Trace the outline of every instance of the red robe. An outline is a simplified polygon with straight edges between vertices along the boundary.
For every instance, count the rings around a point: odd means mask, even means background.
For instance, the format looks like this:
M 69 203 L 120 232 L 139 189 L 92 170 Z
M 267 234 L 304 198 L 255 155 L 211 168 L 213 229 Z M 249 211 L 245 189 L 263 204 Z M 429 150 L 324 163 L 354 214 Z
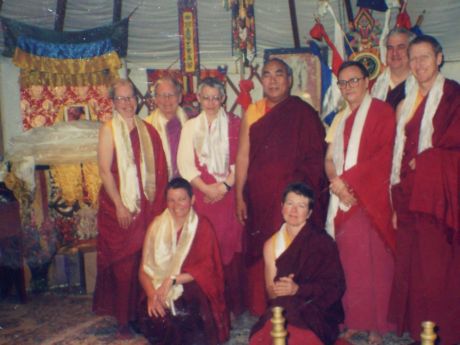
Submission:
M 252 329 L 251 334 L 253 335 L 263 328 L 264 324 L 270 321 L 272 314 L 271 307 L 280 306 L 284 308 L 287 325 L 312 331 L 325 344 L 333 344 L 339 334 L 339 325 L 343 320 L 343 313 L 341 298 L 345 290 L 345 282 L 342 268 L 339 258 L 336 245 L 330 236 L 324 231 L 306 224 L 287 249 L 279 257 L 276 261 L 277 274 L 274 280 L 293 274 L 295 283 L 300 286 L 295 296 L 284 296 L 270 300 L 270 306 Z
M 130 138 L 137 170 L 139 187 L 141 192 L 141 209 L 127 230 L 120 227 L 117 220 L 115 206 L 102 185 L 99 198 L 97 252 L 97 277 L 93 305 L 93 309 L 97 314 L 112 315 L 116 317 L 120 325 L 124 325 L 135 317 L 135 309 L 139 296 L 138 270 L 142 248 L 146 230 L 153 218 L 164 210 L 165 202 L 165 191 L 167 180 L 167 172 L 165 156 L 162 147 L 161 140 L 155 129 L 151 125 L 146 124 L 152 141 L 155 159 L 156 181 L 155 198 L 153 202 L 149 202 L 144 195 L 141 180 L 140 162 L 141 158 L 140 143 L 137 130 L 131 130 Z M 119 189 L 119 178 L 116 154 L 114 153 L 111 171 Z
M 347 287 L 343 300 L 345 312 L 345 326 L 351 329 L 371 330 L 383 333 L 393 330 L 394 326 L 386 322 L 393 272 L 394 259 L 391 254 L 395 247 L 394 231 L 391 225 L 391 208 L 389 194 L 389 181 L 391 160 L 395 131 L 395 117 L 394 112 L 390 105 L 377 99 L 373 99 L 363 126 L 356 165 L 342 173 L 341 178 L 351 187 L 358 203 L 347 212 L 338 211 L 335 221 L 336 232 L 335 236 L 344 270 Z M 354 111 L 346 121 L 344 129 L 344 147 L 347 149 L 357 111 Z
M 280 206 L 283 192 L 289 183 L 296 182 L 305 182 L 314 190 L 317 202 L 313 211 L 312 220 L 315 225 L 323 227 L 327 208 L 328 196 L 327 181 L 324 169 L 324 160 L 326 147 L 324 128 L 315 110 L 309 105 L 297 97 L 290 96 L 271 109 L 250 127 L 250 144 L 249 163 L 245 193 L 247 204 L 248 218 L 246 224 L 246 243 L 245 254 L 248 267 L 248 285 L 245 291 L 249 310 L 256 315 L 260 315 L 264 312 L 266 305 L 264 274 L 264 267 L 262 257 L 264 242 L 278 230 L 283 222 L 280 210 Z
M 297 97 L 291 96 L 274 107 L 269 112 L 250 127 L 250 144 L 249 163 L 245 193 L 247 198 L 248 214 L 246 229 L 247 247 L 246 252 L 247 262 L 251 265 L 262 258 L 264 242 L 279 229 L 283 222 L 280 210 L 282 194 L 289 183 L 296 182 L 304 182 L 313 188 L 317 200 L 321 200 L 315 206 L 312 217 L 315 225 L 323 227 L 325 218 L 325 205 L 323 196 L 327 196 L 327 182 L 324 170 L 324 161 L 326 145 L 324 140 L 325 136 L 324 129 L 316 111 L 309 105 Z
M 438 334 L 443 344 L 460 343 L 460 249 L 459 226 L 460 208 L 459 200 L 460 194 L 460 84 L 446 79 L 444 86 L 444 92 L 433 119 L 432 148 L 417 154 L 420 130 L 426 99 L 422 102 L 405 128 L 406 139 L 401 167 L 400 183 L 392 187 L 393 205 L 398 218 L 396 265 L 390 308 L 390 318 L 396 321 L 400 332 L 409 330 L 413 339 L 419 340 L 421 322 L 427 320 L 434 321 L 438 326 Z M 408 164 L 415 157 L 416 167 L 413 171 Z
M 185 335 L 184 329 L 194 329 L 193 325 L 188 324 L 193 322 L 195 316 L 203 320 L 206 343 L 212 345 L 224 342 L 229 338 L 229 316 L 226 308 L 224 296 L 224 281 L 223 270 L 218 246 L 214 230 L 210 222 L 204 217 L 200 216 L 197 230 L 188 254 L 182 266 L 181 273 L 188 273 L 193 276 L 194 281 L 183 285 L 184 293 L 180 299 L 174 303 L 177 310 L 183 309 L 191 318 L 184 320 L 181 315 L 173 316 L 168 312 L 167 316 L 163 318 L 150 318 L 147 313 L 147 301 L 144 295 L 140 308 L 140 324 L 142 332 L 152 343 L 173 344 L 181 345 L 190 340 Z M 182 327 L 181 322 L 185 322 L 186 327 Z M 194 311 L 192 306 L 196 306 Z
M 194 194 L 196 198 L 196 202 L 194 206 L 198 213 L 203 215 L 209 219 L 214 227 L 224 267 L 225 279 L 225 291 L 227 303 L 231 311 L 237 316 L 244 310 L 242 292 L 242 265 L 241 261 L 242 245 L 242 226 L 237 219 L 235 209 L 235 192 L 233 188 L 225 195 L 223 199 L 215 203 L 206 203 L 204 194 L 198 189 L 194 187 Z M 240 124 L 240 119 L 228 112 L 229 126 L 229 165 L 235 164 Z M 206 166 L 200 166 L 198 157 L 195 152 L 195 165 L 200 172 L 200 176 L 204 183 L 209 184 L 213 184 L 217 182 L 214 176 L 209 173 Z

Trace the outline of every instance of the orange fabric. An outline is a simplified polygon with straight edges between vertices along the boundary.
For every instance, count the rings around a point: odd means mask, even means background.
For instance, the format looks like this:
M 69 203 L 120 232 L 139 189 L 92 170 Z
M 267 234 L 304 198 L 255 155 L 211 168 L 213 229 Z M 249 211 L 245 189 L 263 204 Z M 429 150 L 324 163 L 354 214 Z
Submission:
M 250 105 L 249 105 L 248 109 L 246 113 L 246 120 L 248 124 L 249 127 L 263 117 L 266 113 L 266 99 L 262 99 Z

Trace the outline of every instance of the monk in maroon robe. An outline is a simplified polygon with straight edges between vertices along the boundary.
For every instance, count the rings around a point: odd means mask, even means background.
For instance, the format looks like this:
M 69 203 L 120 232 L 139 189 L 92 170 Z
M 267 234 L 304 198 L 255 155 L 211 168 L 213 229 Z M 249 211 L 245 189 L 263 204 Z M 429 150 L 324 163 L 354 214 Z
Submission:
M 359 331 L 369 331 L 369 343 L 381 344 L 384 333 L 394 330 L 394 325 L 386 321 L 387 317 L 394 263 L 395 235 L 391 223 L 391 207 L 389 193 L 389 178 L 396 120 L 394 112 L 390 105 L 380 100 L 372 98 L 368 92 L 368 71 L 360 62 L 349 61 L 342 64 L 339 69 L 338 84 L 347 106 L 335 132 L 326 157 L 326 172 L 330 181 L 331 196 L 326 227 L 329 233 L 335 237 L 344 270 L 347 287 L 343 300 L 345 312 L 345 339 L 350 339 Z
M 142 264 L 139 270 L 139 277 L 144 290 L 139 312 L 140 330 L 151 344 L 177 345 L 190 344 L 216 345 L 227 340 L 229 335 L 229 317 L 225 303 L 224 292 L 224 276 L 217 239 L 211 223 L 205 218 L 195 213 L 192 207 L 195 201 L 191 185 L 183 178 L 174 178 L 167 186 L 167 209 L 153 221 L 148 230 L 144 244 Z M 161 255 L 155 254 L 161 251 Z
M 315 110 L 298 97 L 288 96 L 292 80 L 290 68 L 282 60 L 272 59 L 265 64 L 262 74 L 262 81 L 265 98 L 250 106 L 242 121 L 236 164 L 236 194 L 238 219 L 246 226 L 246 246 L 245 250 L 248 273 L 247 301 L 251 312 L 256 315 L 261 315 L 266 308 L 262 253 L 263 244 L 282 224 L 282 215 L 275 211 L 278 207 L 279 201 L 275 196 L 281 194 L 287 184 L 297 181 L 305 182 L 313 188 L 319 201 L 313 214 L 313 223 L 323 227 L 328 194 L 324 168 L 325 143 L 324 138 L 324 128 Z
M 442 49 L 437 40 L 430 36 L 420 36 L 410 44 L 409 51 L 411 70 L 417 81 L 417 85 L 407 97 L 398 112 L 399 120 L 395 145 L 391 181 L 394 212 L 394 225 L 397 229 L 397 242 L 395 276 L 390 307 L 390 318 L 398 323 L 398 332 L 409 331 L 413 339 L 420 340 L 421 321 L 432 321 L 436 323 L 438 336 L 441 344 L 460 344 L 460 211 L 459 197 L 460 155 L 460 85 L 452 80 L 445 79 L 439 71 L 443 58 Z
M 311 215 L 311 209 L 314 205 L 314 196 L 312 190 L 303 183 L 293 183 L 286 188 L 283 196 L 282 213 L 285 222 L 280 229 L 264 244 L 265 276 L 268 294 L 270 298 L 269 307 L 251 331 L 250 345 L 262 344 L 270 344 L 272 340 L 270 334 L 271 328 L 272 307 L 279 306 L 283 307 L 287 325 L 288 339 L 287 343 L 291 345 L 312 344 L 310 345 L 333 344 L 339 333 L 339 325 L 343 320 L 344 315 L 341 302 L 341 298 L 345 290 L 345 280 L 336 245 L 332 239 L 325 231 L 307 223 Z
M 410 40 L 414 37 L 413 33 L 406 29 L 401 27 L 394 27 L 388 34 L 385 39 L 386 47 L 386 70 L 375 80 L 370 82 L 369 88 L 373 97 L 387 102 L 396 110 L 397 105 L 405 98 L 405 90 L 410 87 L 414 80 L 410 72 L 409 62 L 407 50 Z
M 129 81 L 121 80 L 113 85 L 114 118 L 103 125 L 100 132 L 99 149 L 98 154 L 100 174 L 103 183 L 99 198 L 97 253 L 97 278 L 94 296 L 93 309 L 97 314 L 114 316 L 117 320 L 119 328 L 117 337 L 126 338 L 132 336 L 127 323 L 135 319 L 136 307 L 139 297 L 139 284 L 137 276 L 142 246 L 147 226 L 153 218 L 164 209 L 164 192 L 167 181 L 167 173 L 166 162 L 159 136 L 153 128 L 135 116 L 135 111 L 137 104 L 132 85 Z M 130 177 L 126 178 L 120 168 L 124 170 L 128 165 L 132 168 Z M 138 198 L 129 198 L 136 194 Z M 125 149 L 128 154 L 122 155 Z M 131 160 L 128 152 L 132 152 Z M 146 169 L 141 168 L 143 163 Z

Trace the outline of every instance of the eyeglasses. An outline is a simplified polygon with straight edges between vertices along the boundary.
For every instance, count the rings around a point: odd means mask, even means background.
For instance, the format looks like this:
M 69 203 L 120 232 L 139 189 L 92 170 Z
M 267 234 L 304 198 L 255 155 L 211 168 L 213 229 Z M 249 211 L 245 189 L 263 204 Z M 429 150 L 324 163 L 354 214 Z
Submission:
M 156 94 L 155 97 L 158 98 L 165 99 L 169 99 L 177 97 L 179 95 L 176 93 L 164 93 L 162 94 Z
M 348 80 L 339 80 L 338 79 L 337 84 L 340 89 L 344 89 L 348 86 L 350 86 L 352 88 L 356 87 L 358 84 L 360 80 L 364 79 L 364 77 L 359 77 L 361 78 L 352 78 Z
M 136 96 L 115 96 L 114 99 L 115 101 L 122 102 L 129 102 L 129 101 L 137 99 L 136 98 Z
M 212 102 L 220 102 L 221 100 L 221 96 L 201 96 L 201 98 L 203 101 Z

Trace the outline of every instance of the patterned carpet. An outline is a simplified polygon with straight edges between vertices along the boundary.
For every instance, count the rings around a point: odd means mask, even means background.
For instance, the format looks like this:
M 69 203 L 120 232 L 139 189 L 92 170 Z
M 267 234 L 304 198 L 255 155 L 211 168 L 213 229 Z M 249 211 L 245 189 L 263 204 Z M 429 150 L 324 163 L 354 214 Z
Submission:
M 30 295 L 27 304 L 18 304 L 12 297 L 0 302 L 0 345 L 34 345 L 38 344 L 51 345 L 72 345 L 76 344 L 93 345 L 117 344 L 134 345 L 144 345 L 149 343 L 140 335 L 136 335 L 133 339 L 121 341 L 115 338 L 116 324 L 112 318 L 96 316 L 91 311 L 92 297 L 88 295 L 80 295 L 53 291 L 38 295 Z M 224 345 L 243 345 L 247 343 L 250 328 L 257 319 L 245 313 L 234 321 L 230 340 Z M 412 342 L 409 337 L 398 338 L 393 334 L 389 334 L 384 337 L 384 345 L 406 345 Z M 361 332 L 352 339 L 354 345 L 367 345 L 367 334 Z

